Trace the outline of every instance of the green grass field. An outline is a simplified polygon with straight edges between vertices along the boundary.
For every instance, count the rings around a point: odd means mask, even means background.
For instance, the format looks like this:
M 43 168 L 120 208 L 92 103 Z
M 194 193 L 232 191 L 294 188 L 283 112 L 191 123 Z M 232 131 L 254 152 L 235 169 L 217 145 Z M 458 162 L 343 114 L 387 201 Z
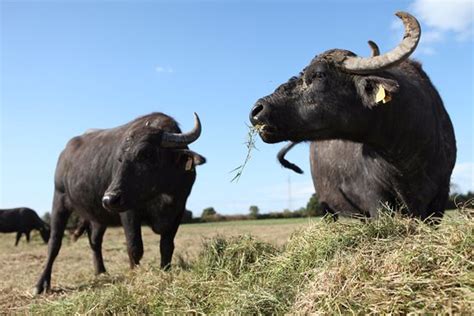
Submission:
M 331 313 L 474 313 L 474 223 L 471 210 L 461 214 L 455 212 L 446 217 L 437 230 L 414 220 L 386 216 L 379 220 L 365 224 L 358 221 L 342 221 L 331 223 L 315 219 L 264 220 L 182 225 L 177 236 L 173 270 L 165 273 L 159 269 L 159 236 L 144 228 L 145 255 L 141 266 L 133 271 L 129 270 L 122 228 L 109 229 L 104 239 L 104 257 L 108 274 L 94 278 L 89 247 L 85 237 L 74 243 L 66 239 L 53 271 L 52 294 L 36 297 L 31 296 L 33 286 L 43 266 L 46 254 L 46 246 L 40 243 L 38 235 L 28 246 L 25 242 L 14 248 L 14 235 L 0 235 L 0 272 L 2 279 L 0 286 L 0 311 L 41 314 L 134 313 L 160 314 L 192 312 L 210 314 L 237 313 L 242 314 Z

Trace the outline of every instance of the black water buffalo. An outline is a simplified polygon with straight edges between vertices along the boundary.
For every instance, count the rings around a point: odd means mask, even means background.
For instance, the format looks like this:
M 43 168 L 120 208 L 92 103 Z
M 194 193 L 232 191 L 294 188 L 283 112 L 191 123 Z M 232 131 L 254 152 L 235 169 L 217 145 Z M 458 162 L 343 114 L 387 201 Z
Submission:
M 54 180 L 55 187 L 51 220 L 51 236 L 46 266 L 36 286 L 37 294 L 49 289 L 52 266 L 60 248 L 67 220 L 71 212 L 75 212 L 90 225 L 88 232 L 90 245 L 92 249 L 96 274 L 105 272 L 101 249 L 102 239 L 108 225 L 123 225 L 131 267 L 138 265 L 143 253 L 143 245 L 141 233 L 141 222 L 147 222 L 154 232 L 161 235 L 160 248 L 162 269 L 169 267 L 174 249 L 174 239 L 189 195 L 196 177 L 195 166 L 204 163 L 205 158 L 188 149 L 187 145 L 199 138 L 201 130 L 199 118 L 195 114 L 195 126 L 190 132 L 182 133 L 174 119 L 162 113 L 153 113 L 116 128 L 91 131 L 71 139 L 59 157 Z
M 277 88 L 275 92 L 258 100 L 250 112 L 250 120 L 258 129 L 261 137 L 267 144 L 288 140 L 294 142 L 311 141 L 310 158 L 313 181 L 319 199 L 329 212 L 338 214 L 377 217 L 382 201 L 394 205 L 404 204 L 407 214 L 423 219 L 432 218 L 436 223 L 443 215 L 449 192 L 450 178 L 456 157 L 456 147 L 453 127 L 439 94 L 422 68 L 421 64 L 408 58 L 417 46 L 421 32 L 418 21 L 408 13 L 398 12 L 397 16 L 402 19 L 405 26 L 404 40 L 393 50 L 380 56 L 376 50 L 370 58 L 362 58 L 347 50 L 333 49 L 316 56 L 302 72 Z M 290 143 L 278 157 L 282 163 L 293 169 L 284 158 L 284 154 L 294 145 Z
M 16 237 L 15 246 L 17 246 L 22 234 L 25 234 L 27 242 L 31 241 L 30 240 L 30 232 L 35 229 L 39 231 L 41 236 L 45 243 L 47 243 L 49 239 L 50 235 L 50 230 L 48 224 L 42 221 L 35 211 L 29 208 L 21 207 L 22 208 L 4 209 L 0 209 L 0 232 L 5 233 L 10 233 L 17 232 Z

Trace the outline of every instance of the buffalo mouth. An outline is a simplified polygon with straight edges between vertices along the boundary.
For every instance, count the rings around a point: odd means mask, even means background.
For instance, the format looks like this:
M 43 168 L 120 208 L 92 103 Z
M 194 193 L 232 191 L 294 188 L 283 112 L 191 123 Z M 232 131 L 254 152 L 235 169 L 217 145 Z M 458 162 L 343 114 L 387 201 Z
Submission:
M 299 142 L 304 141 L 323 140 L 332 139 L 331 129 L 326 127 L 317 129 L 310 131 L 306 132 L 302 131 L 295 131 L 297 130 L 283 132 L 275 127 L 265 124 L 263 124 L 256 127 L 262 140 L 267 143 L 276 143 L 284 141 L 288 141 Z
M 255 128 L 258 132 L 263 141 L 267 143 L 275 143 L 280 142 L 286 140 L 283 134 L 280 132 L 274 127 L 267 124 L 262 124 L 260 125 L 256 125 Z

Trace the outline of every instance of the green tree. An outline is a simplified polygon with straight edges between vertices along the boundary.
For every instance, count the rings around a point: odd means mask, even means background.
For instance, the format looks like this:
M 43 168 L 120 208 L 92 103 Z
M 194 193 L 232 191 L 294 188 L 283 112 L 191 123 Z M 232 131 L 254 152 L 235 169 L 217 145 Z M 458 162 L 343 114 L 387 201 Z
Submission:
M 255 219 L 257 219 L 259 214 L 259 207 L 254 205 L 253 205 L 249 207 L 249 217 Z
M 50 224 L 51 216 L 49 212 L 46 212 L 42 217 L 42 219 L 45 223 Z
M 324 214 L 324 210 L 322 210 L 321 206 L 317 198 L 316 194 L 313 194 L 309 200 L 306 207 L 306 216 L 323 216 Z
M 213 207 L 207 207 L 209 208 L 205 208 L 202 213 L 201 217 L 204 218 L 212 217 L 216 215 L 217 213 Z

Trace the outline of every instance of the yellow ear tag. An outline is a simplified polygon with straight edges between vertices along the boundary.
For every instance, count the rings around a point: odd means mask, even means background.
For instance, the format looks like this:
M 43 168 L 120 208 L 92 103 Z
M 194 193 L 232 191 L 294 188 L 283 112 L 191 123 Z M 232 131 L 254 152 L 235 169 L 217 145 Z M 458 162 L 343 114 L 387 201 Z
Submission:
M 375 99 L 376 103 L 380 103 L 380 102 L 384 103 L 384 104 L 389 102 L 390 100 L 391 102 L 391 96 L 389 95 L 381 84 L 379 84 L 378 87 L 378 91 L 377 91 Z
M 185 166 L 185 170 L 188 171 L 192 170 L 193 166 L 193 164 L 194 162 L 192 157 L 188 157 L 188 159 Z

